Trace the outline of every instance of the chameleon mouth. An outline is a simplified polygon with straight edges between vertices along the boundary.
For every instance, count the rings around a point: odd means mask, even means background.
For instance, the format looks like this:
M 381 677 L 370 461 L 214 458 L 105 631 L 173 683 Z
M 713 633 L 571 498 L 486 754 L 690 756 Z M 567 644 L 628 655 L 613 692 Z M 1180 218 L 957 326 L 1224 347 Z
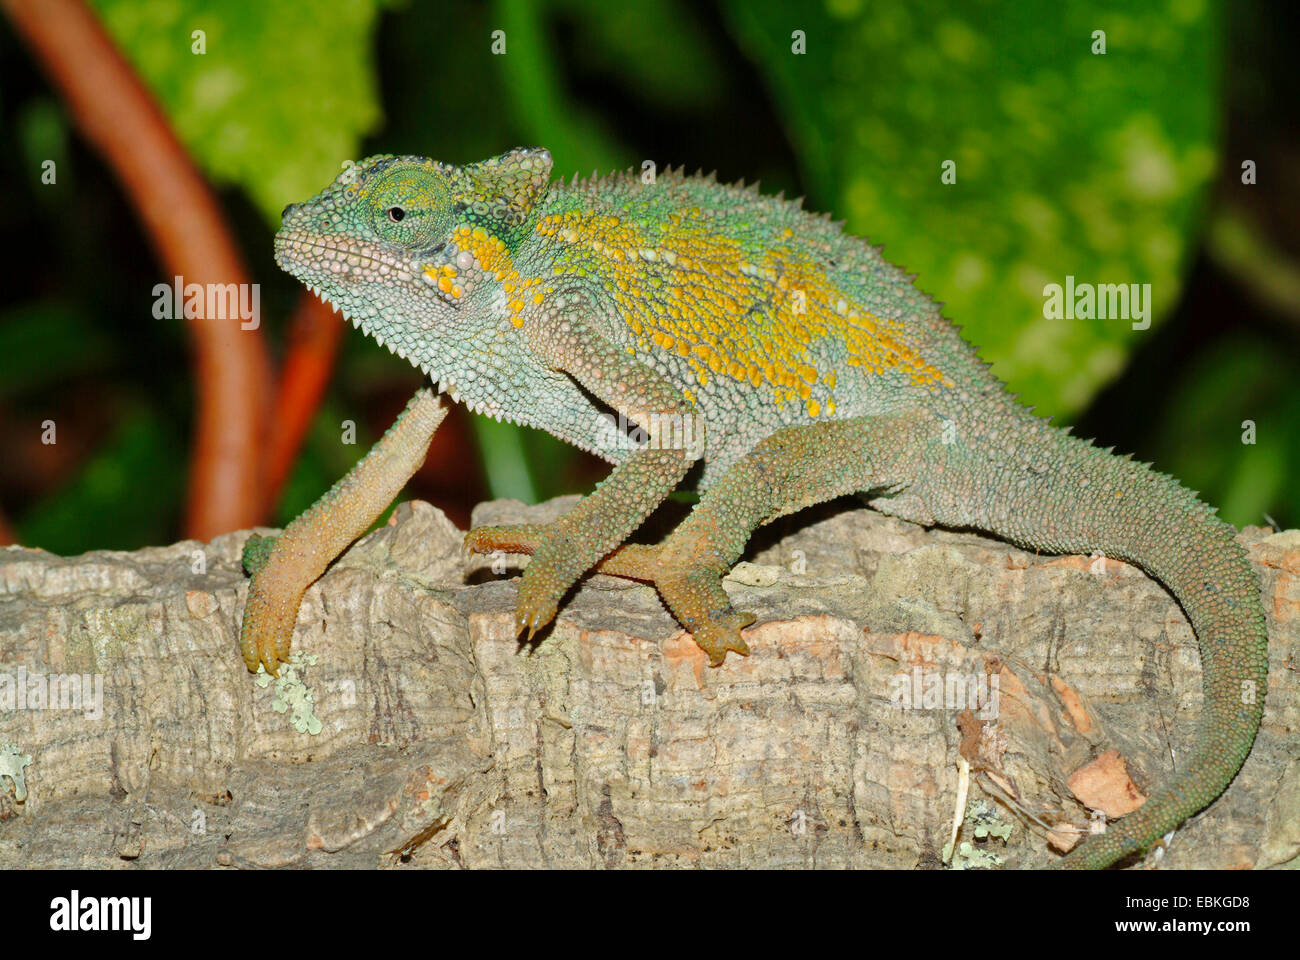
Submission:
M 282 227 L 275 236 L 275 259 L 278 266 L 299 280 L 306 288 L 367 336 L 424 373 L 439 391 L 456 403 L 463 403 L 471 412 L 490 417 L 500 422 L 525 423 L 523 419 L 515 419 L 497 405 L 462 395 L 458 385 L 446 371 L 433 364 L 425 350 L 416 355 L 412 344 L 390 336 L 386 338 L 378 323 L 382 315 L 379 306 L 367 299 L 335 297 L 352 284 L 377 284 L 381 288 L 413 281 L 419 264 L 401 260 L 380 247 L 345 237 L 326 235 Z
M 409 282 L 414 279 L 418 265 L 402 259 L 379 246 L 340 236 L 323 235 L 295 229 L 281 228 L 275 236 L 275 260 L 279 267 L 299 279 L 305 279 L 310 275 L 331 274 L 346 282 L 362 282 L 367 280 Z

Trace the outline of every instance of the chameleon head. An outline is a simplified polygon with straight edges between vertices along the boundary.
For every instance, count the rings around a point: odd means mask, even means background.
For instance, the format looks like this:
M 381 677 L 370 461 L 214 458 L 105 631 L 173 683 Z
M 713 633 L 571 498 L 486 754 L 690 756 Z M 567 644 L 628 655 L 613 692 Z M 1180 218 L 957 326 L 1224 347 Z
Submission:
M 545 149 L 521 148 L 479 164 L 457 167 L 418 157 L 375 156 L 348 167 L 327 189 L 307 202 L 286 206 L 275 242 L 276 263 L 332 305 L 366 333 L 441 381 L 454 379 L 460 384 L 473 375 L 456 359 L 475 356 L 468 348 L 500 322 L 500 310 L 489 309 L 493 291 L 513 271 L 512 251 L 526 233 L 531 213 L 548 188 L 552 157 Z

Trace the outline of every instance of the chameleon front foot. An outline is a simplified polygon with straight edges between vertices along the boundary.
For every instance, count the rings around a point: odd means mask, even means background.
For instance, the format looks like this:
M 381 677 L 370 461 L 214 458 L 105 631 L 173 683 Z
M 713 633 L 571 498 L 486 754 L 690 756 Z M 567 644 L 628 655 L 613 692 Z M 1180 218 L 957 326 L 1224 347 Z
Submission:
M 476 527 L 467 534 L 465 548 L 472 553 L 487 554 L 498 552 L 528 555 L 534 558 L 525 570 L 520 584 L 516 610 L 516 633 L 527 633 L 526 639 L 531 641 L 534 635 L 553 620 L 558 610 L 559 601 L 584 570 L 574 568 L 571 551 L 567 551 L 564 532 L 557 524 L 520 524 Z
M 254 673 L 260 665 L 274 677 L 280 663 L 287 663 L 301 600 L 308 588 L 352 541 L 358 538 L 392 500 L 423 461 L 433 435 L 446 413 L 437 393 L 427 388 L 418 390 L 389 431 L 355 467 L 277 537 L 251 536 L 244 547 L 243 564 L 251 579 L 240 635 L 241 653 L 248 669 Z
M 241 631 L 241 653 L 248 669 L 254 673 L 261 666 L 273 676 L 277 675 L 279 663 L 288 661 L 293 630 L 303 590 L 298 590 L 295 585 L 281 586 L 275 577 L 264 572 L 269 564 L 275 566 L 276 548 L 280 538 L 254 534 L 245 542 L 241 560 L 246 573 L 253 578 L 247 608 L 255 613 L 245 616 Z

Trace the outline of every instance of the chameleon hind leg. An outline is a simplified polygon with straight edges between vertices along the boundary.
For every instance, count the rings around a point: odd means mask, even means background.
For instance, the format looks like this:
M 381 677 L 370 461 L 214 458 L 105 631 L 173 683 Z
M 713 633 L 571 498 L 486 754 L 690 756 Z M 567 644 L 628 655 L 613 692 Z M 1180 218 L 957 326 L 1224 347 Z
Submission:
M 755 620 L 754 614 L 735 611 L 722 587 L 722 579 L 741 555 L 754 529 L 779 517 L 848 493 L 870 489 L 895 491 L 909 483 L 918 427 L 915 417 L 867 417 L 787 427 L 768 436 L 703 493 L 700 502 L 660 547 L 625 547 L 598 567 L 600 572 L 652 581 L 672 613 L 717 667 L 729 651 L 748 655 L 741 631 Z
M 729 652 L 749 653 L 740 631 L 754 621 L 753 614 L 734 611 L 722 586 L 722 579 L 739 557 L 754 529 L 779 517 L 847 493 L 870 490 L 898 493 L 912 481 L 918 464 L 914 449 L 926 426 L 915 414 L 902 417 L 865 417 L 782 428 L 761 442 L 708 489 L 690 514 L 660 546 L 629 544 L 611 553 L 594 568 L 598 572 L 653 583 L 673 614 L 717 667 Z M 533 545 L 528 528 L 517 528 L 511 552 L 528 553 Z

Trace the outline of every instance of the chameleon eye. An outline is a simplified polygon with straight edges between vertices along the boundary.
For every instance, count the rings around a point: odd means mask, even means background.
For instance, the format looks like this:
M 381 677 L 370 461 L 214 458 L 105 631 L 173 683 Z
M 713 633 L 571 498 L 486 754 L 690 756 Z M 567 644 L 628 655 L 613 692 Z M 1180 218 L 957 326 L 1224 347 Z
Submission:
M 438 171 L 407 163 L 399 163 L 385 170 L 367 187 L 368 199 L 375 233 L 385 241 L 414 249 L 426 247 L 444 235 L 449 223 L 450 198 L 445 176 Z

